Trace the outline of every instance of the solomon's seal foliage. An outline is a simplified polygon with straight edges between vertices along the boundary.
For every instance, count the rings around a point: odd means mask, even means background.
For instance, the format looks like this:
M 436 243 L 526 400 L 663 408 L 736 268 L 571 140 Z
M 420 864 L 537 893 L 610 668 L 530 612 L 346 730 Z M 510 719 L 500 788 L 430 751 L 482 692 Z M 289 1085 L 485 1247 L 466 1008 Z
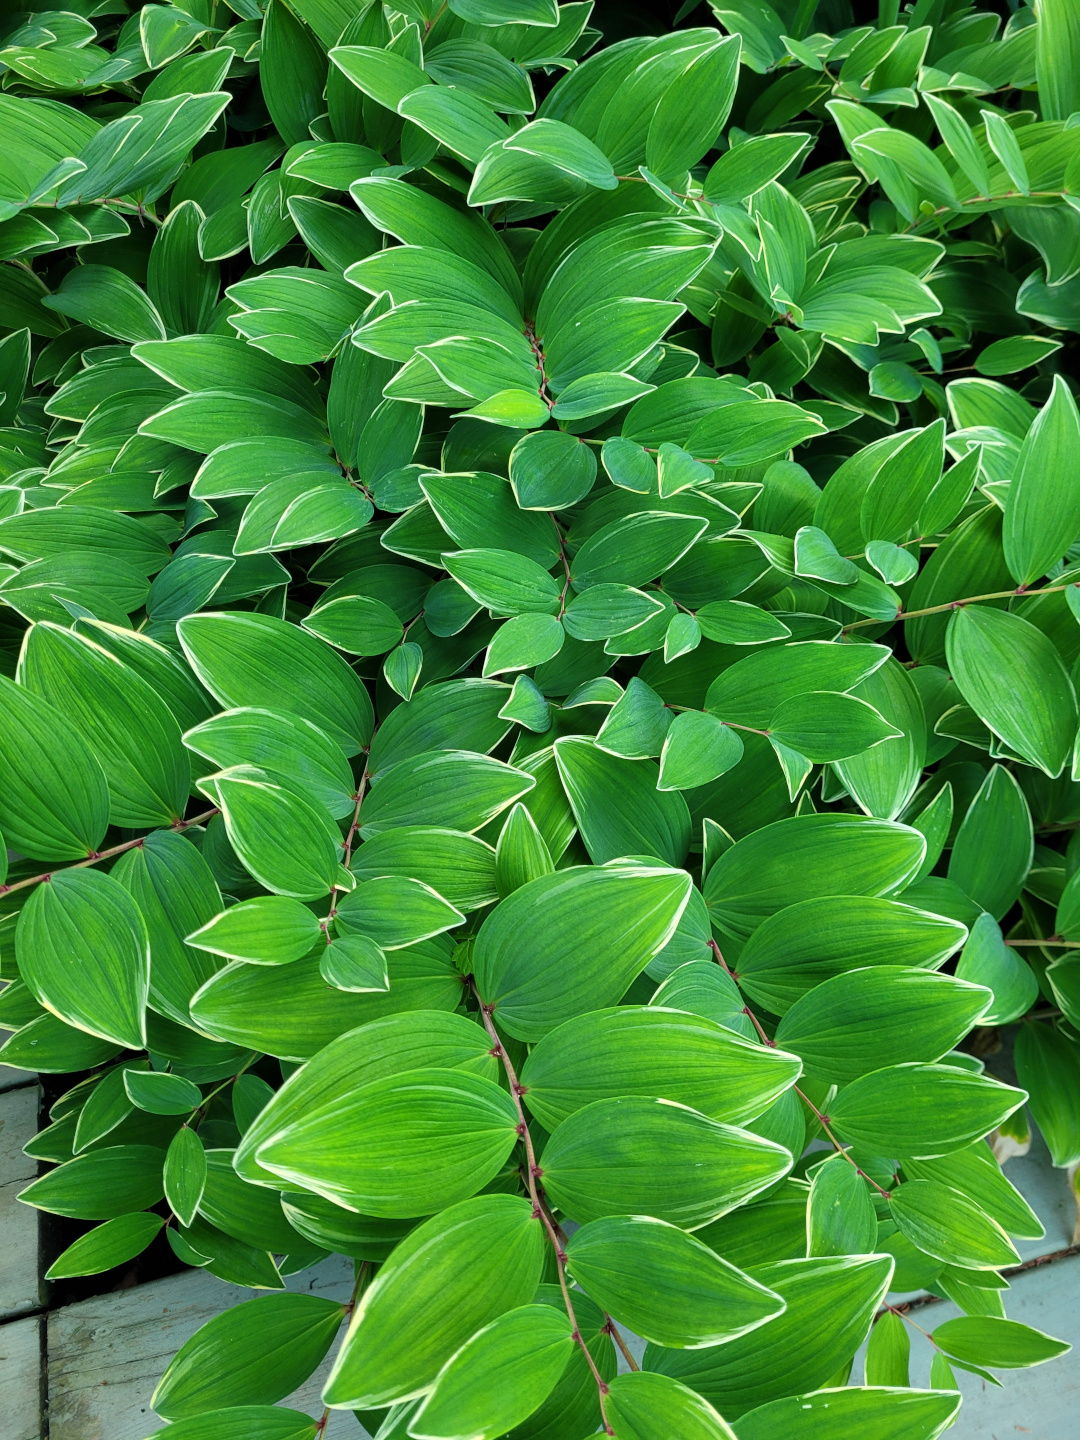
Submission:
M 1067 1347 L 1007 1317 L 1001 1273 L 1040 1227 L 986 1140 L 1027 1135 L 1026 1101 L 1059 1167 L 1080 1160 L 1080 769 L 1075 671 L 1080 659 L 1080 420 L 1066 361 L 1080 314 L 1080 41 L 1073 0 L 977 7 L 958 0 L 854 6 L 846 0 L 728 0 L 634 8 L 576 0 L 78 1 L 4 22 L 0 204 L 0 827 L 15 857 L 1 887 L 4 1063 L 81 1076 L 30 1149 L 53 1166 L 21 1195 L 28 1205 L 98 1223 L 56 1260 L 53 1277 L 108 1271 L 164 1234 L 181 1261 L 266 1293 L 217 1317 L 180 1349 L 152 1401 L 179 1439 L 312 1440 L 334 1408 L 352 1408 L 379 1438 L 765 1440 L 852 1435 L 933 1440 L 957 1413 L 955 1373 L 1037 1364 Z M 882 1297 L 926 1287 L 964 1312 L 934 1330 L 933 1389 L 909 1389 L 905 1325 Z M 289 1292 L 284 1282 L 333 1251 L 356 1261 L 351 1306 Z M 321 1421 L 281 1405 L 336 1345 Z M 997 1027 L 1015 1024 L 1016 1088 L 983 1073 Z M 648 1342 L 640 1367 L 615 1325 Z M 849 1369 L 869 1331 L 865 1377 Z

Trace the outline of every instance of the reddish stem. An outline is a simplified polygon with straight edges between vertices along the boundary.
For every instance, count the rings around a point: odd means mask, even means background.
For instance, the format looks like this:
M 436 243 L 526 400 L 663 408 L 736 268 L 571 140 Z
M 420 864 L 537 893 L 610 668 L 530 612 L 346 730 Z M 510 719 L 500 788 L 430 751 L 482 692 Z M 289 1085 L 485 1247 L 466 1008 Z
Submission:
M 87 868 L 119 854 L 144 845 L 146 836 L 140 837 L 92 854 L 85 859 L 67 866 L 8 884 L 0 885 L 0 896 L 40 883 L 50 881 L 54 875 L 64 870 L 74 868 Z M 219 812 L 217 806 L 188 820 L 177 820 L 169 828 L 178 833 L 207 821 Z
M 526 1180 L 535 1217 L 541 1220 L 554 1251 L 559 1282 L 567 1314 L 572 1326 L 574 1340 L 581 1350 L 597 1385 L 604 1434 L 614 1435 L 607 1418 L 605 1403 L 608 1388 L 583 1338 L 576 1316 L 565 1271 L 567 1257 L 557 1228 L 544 1203 L 538 1182 L 542 1172 L 536 1161 L 535 1151 L 521 1099 L 523 1091 L 514 1068 L 493 1022 L 492 1007 L 483 1003 L 470 976 L 469 984 L 478 1002 L 483 1025 L 492 1041 L 491 1054 L 502 1062 L 518 1117 L 517 1131 L 524 1143 L 527 1168 Z
M 343 865 L 348 870 L 351 860 L 352 852 L 359 826 L 361 806 L 368 784 L 368 759 L 365 759 L 365 765 L 359 781 L 354 810 L 349 829 L 346 836 L 343 852 Z M 335 884 L 331 891 L 331 903 L 326 922 L 321 925 L 329 945 L 329 923 L 337 914 L 337 895 L 343 887 Z
M 828 1117 L 819 1110 L 799 1086 L 793 1085 L 794 1091 L 817 1119 L 823 1131 L 838 1153 L 883 1197 L 890 1198 L 890 1192 L 882 1187 L 857 1164 L 830 1129 Z M 758 1018 L 749 1005 L 744 1005 L 743 1011 L 751 1020 L 763 1044 L 771 1048 L 776 1048 L 776 1041 L 770 1038 Z M 711 937 L 708 943 L 718 963 L 734 981 L 735 976 L 723 956 L 715 940 Z

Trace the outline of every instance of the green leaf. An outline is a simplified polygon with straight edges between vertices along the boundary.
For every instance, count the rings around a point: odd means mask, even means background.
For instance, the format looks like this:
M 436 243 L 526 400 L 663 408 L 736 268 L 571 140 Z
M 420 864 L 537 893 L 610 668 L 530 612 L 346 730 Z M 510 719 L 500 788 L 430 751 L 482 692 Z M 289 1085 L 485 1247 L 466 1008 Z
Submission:
M 832 1388 L 773 1401 L 741 1416 L 738 1427 L 739 1440 L 835 1440 L 843 1440 L 854 1432 L 895 1440 L 933 1440 L 955 1418 L 961 1399 L 952 1389 L 924 1391 L 868 1386 L 862 1387 Z
M 777 911 L 754 932 L 739 955 L 737 969 L 739 981 L 749 996 L 775 1013 L 783 1014 L 802 996 L 828 979 L 869 966 L 917 966 L 930 970 L 937 969 L 965 942 L 966 930 L 960 922 L 891 900 L 854 897 L 808 899 Z
M 949 863 L 948 876 L 973 900 L 996 919 L 1000 919 L 1015 901 L 1031 867 L 1033 852 L 1032 822 L 1026 799 L 1011 773 L 1001 765 L 992 768 L 972 801 L 956 836 Z
M 147 290 L 167 330 L 187 334 L 208 330 L 218 294 L 219 275 L 216 265 L 203 260 L 199 252 L 198 237 L 202 214 L 193 200 L 183 200 L 171 210 L 154 241 L 148 265 Z M 180 96 L 180 107 L 187 116 L 196 110 L 187 96 Z
M 447 1440 L 467 1432 L 478 1440 L 492 1440 L 532 1414 L 553 1390 L 564 1371 L 575 1344 L 569 1318 L 548 1306 L 533 1304 L 510 1310 L 473 1335 L 443 1368 L 409 1427 L 417 1435 Z
M 147 681 L 100 646 L 56 625 L 41 623 L 30 629 L 20 660 L 19 680 L 76 725 L 94 752 L 108 783 L 111 822 L 138 828 L 170 823 L 184 815 L 191 774 L 180 738 L 180 730 L 170 710 Z
M 142 1252 L 165 1223 L 160 1216 L 144 1212 L 137 1212 L 107 1221 L 76 1240 L 53 1262 L 45 1276 L 51 1280 L 102 1273 L 130 1260 Z
M 217 1230 L 238 1242 L 261 1252 L 302 1253 L 304 1248 L 296 1245 L 292 1229 L 285 1220 L 279 1197 L 265 1188 L 248 1184 L 237 1175 L 233 1167 L 231 1150 L 211 1149 L 206 1154 L 207 1172 L 204 1190 L 199 1203 L 199 1215 Z
M 357 933 L 367 936 L 385 950 L 416 944 L 454 927 L 464 920 L 464 916 L 428 885 L 416 879 L 393 876 L 381 876 L 361 882 L 351 893 L 344 896 L 337 905 L 337 926 L 346 933 Z
M 569 1271 L 577 1283 L 622 1324 L 655 1343 L 681 1348 L 698 1348 L 722 1343 L 752 1330 L 781 1314 L 783 1302 L 774 1294 L 713 1253 L 708 1247 L 676 1226 L 645 1217 L 616 1216 L 592 1221 L 574 1233 L 567 1247 Z
M 420 127 L 461 160 L 476 165 L 489 146 L 509 138 L 509 127 L 490 107 L 477 97 L 460 88 L 424 84 L 399 99 L 396 108 L 399 114 Z
M 483 667 L 484 677 L 534 667 L 553 659 L 560 651 L 564 642 L 565 633 L 560 622 L 554 615 L 522 614 L 513 617 L 500 626 L 488 648 Z
M 895 823 L 842 814 L 800 816 L 768 825 L 747 836 L 721 857 L 709 872 L 704 889 L 705 900 L 716 923 L 733 935 L 747 937 L 768 917 L 795 903 L 829 895 L 882 897 L 901 890 L 913 877 L 922 861 L 926 840 L 915 830 Z
M 322 111 L 322 97 L 326 82 L 327 65 L 322 48 L 308 29 L 277 0 L 272 0 L 268 6 L 260 40 L 260 83 L 264 99 L 277 131 L 286 143 L 290 145 L 309 139 L 309 125 Z
M 130 342 L 165 339 L 165 331 L 160 317 L 146 295 L 126 273 L 110 266 L 82 265 L 70 270 L 55 293 L 44 298 L 42 302 L 47 307 L 118 339 Z
M 360 881 L 380 876 L 399 875 L 423 881 L 461 911 L 473 911 L 496 899 L 495 854 L 491 847 L 478 837 L 446 829 L 404 826 L 383 831 L 369 838 L 353 857 L 350 868 Z
M 926 92 L 925 100 L 949 152 L 963 173 L 975 188 L 978 195 L 985 195 L 990 193 L 989 172 L 985 158 L 968 123 L 954 107 L 939 96 Z
M 607 753 L 587 738 L 569 737 L 556 741 L 554 752 L 560 778 L 592 863 L 602 865 L 625 855 L 648 855 L 671 865 L 684 861 L 690 841 L 690 819 L 682 796 L 657 790 L 658 771 L 651 761 L 631 761 Z
M 901 733 L 891 726 L 872 705 L 854 696 L 836 692 L 814 691 L 787 699 L 774 711 L 769 723 L 769 734 L 776 741 L 795 750 L 813 762 L 844 760 L 863 753 L 883 741 L 899 737 Z
M 912 403 L 922 395 L 922 381 L 920 375 L 910 366 L 903 362 L 880 362 L 874 365 L 870 373 L 870 394 L 875 397 L 900 403 Z
M 1019 1262 L 1019 1256 L 1002 1228 L 973 1201 L 935 1180 L 908 1180 L 891 1192 L 890 1213 L 903 1234 L 923 1252 L 947 1263 L 977 1270 L 993 1270 Z
M 150 951 L 145 922 L 128 892 L 115 879 L 96 870 L 69 869 L 36 887 L 20 915 L 15 938 L 20 972 L 36 999 L 68 1023 L 103 1039 L 137 1050 L 146 1044 L 145 1009 L 149 989 Z
M 145 921 L 150 942 L 151 960 L 149 1001 L 151 1008 L 184 1026 L 190 1021 L 188 1005 L 196 990 L 221 967 L 218 962 L 186 945 L 185 936 L 219 910 L 222 900 L 213 874 L 187 832 L 156 831 L 145 837 L 142 845 L 133 847 L 115 863 L 110 875 L 131 894 Z
M 442 558 L 451 575 L 478 603 L 502 614 L 516 615 L 525 613 L 554 614 L 559 606 L 560 588 L 556 581 L 534 561 L 509 551 L 479 549 L 446 554 Z
M 720 600 L 703 605 L 696 613 L 698 624 L 707 639 L 730 645 L 755 645 L 766 641 L 786 639 L 792 632 L 779 617 L 742 601 Z
M 934 153 L 922 142 L 908 132 L 883 126 L 857 137 L 852 147 L 858 160 L 864 163 L 869 159 L 872 166 L 878 158 L 886 163 L 886 167 L 876 166 L 883 187 L 893 202 L 909 221 L 914 221 L 919 201 L 924 200 L 936 208 L 957 209 L 959 202 L 948 171 Z M 899 185 L 892 179 L 893 172 L 903 177 Z
M 1075 459 L 1080 438 L 1080 419 L 1072 393 L 1060 378 L 1055 379 L 1050 398 L 1030 428 L 1020 450 L 1016 472 L 1006 500 L 1003 537 L 1006 562 L 1018 584 L 1028 586 L 1066 552 L 1080 527 L 1080 474 Z
M 330 55 L 333 64 L 367 95 L 388 109 L 396 110 L 399 102 L 418 87 L 431 82 L 422 69 L 403 54 L 380 48 L 350 45 L 337 47 Z
M 431 750 L 393 764 L 380 773 L 362 807 L 360 834 L 365 840 L 391 829 L 425 824 L 473 833 L 534 788 L 535 780 L 530 774 L 488 757 L 467 751 Z
M 518 505 L 525 510 L 553 510 L 576 504 L 590 492 L 596 478 L 597 468 L 594 452 L 576 437 L 562 431 L 539 431 L 524 435 L 511 452 L 509 464 L 510 479 Z
M 781 175 L 807 147 L 808 137 L 803 134 L 776 134 L 772 135 L 751 135 L 729 149 L 713 165 L 704 180 L 704 195 L 706 200 L 719 204 L 732 205 L 755 194 Z
M 800 1066 L 793 1056 L 776 1049 L 764 1050 L 732 1034 L 725 1025 L 700 1015 L 683 1015 L 676 1009 L 628 1006 L 589 1012 L 551 1031 L 532 1050 L 520 1076 L 528 1090 L 530 1109 L 550 1131 L 593 1100 L 632 1095 L 662 1098 L 689 1106 L 715 1119 L 739 1123 L 759 1116 L 798 1076 Z
M 92 750 L 77 729 L 34 693 L 4 677 L 0 679 L 0 826 L 9 844 L 31 858 L 79 860 L 95 851 L 107 827 L 109 803 L 105 777 Z
M 311 1294 L 268 1295 L 242 1303 L 212 1318 L 184 1343 L 169 1364 L 150 1401 L 154 1409 L 167 1419 L 184 1419 L 217 1407 L 221 1400 L 246 1404 L 270 1404 L 291 1393 L 312 1373 L 330 1347 L 344 1314 L 342 1305 Z
M 746 400 L 724 405 L 697 423 L 685 441 L 690 452 L 708 463 L 729 466 L 751 465 L 783 455 L 794 446 L 824 432 L 825 427 L 816 415 L 786 401 L 774 400 Z
M 572 1016 L 618 1002 L 643 967 L 669 942 L 689 897 L 690 881 L 684 871 L 627 863 L 603 867 L 575 867 L 540 877 L 517 889 L 485 920 L 475 940 L 472 961 L 478 991 L 485 1003 L 493 1007 L 503 1030 L 520 1039 L 537 1040 Z M 555 962 L 570 946 L 582 959 L 570 976 Z
M 943 1155 L 964 1147 L 989 1132 L 1023 1104 L 1026 1093 L 976 1074 L 944 1065 L 905 1063 L 868 1073 L 843 1088 L 829 1107 L 830 1123 L 840 1137 L 880 1153 L 917 1158 Z
M 230 844 L 253 877 L 276 894 L 312 900 L 328 893 L 337 879 L 341 841 L 340 833 L 326 809 L 304 797 L 302 793 L 277 783 L 262 770 L 249 766 L 236 766 L 200 781 L 200 788 L 221 810 Z
M 1071 1346 L 1022 1323 L 994 1317 L 964 1316 L 944 1323 L 931 1332 L 933 1343 L 951 1358 L 962 1364 L 968 1363 L 997 1368 L 1024 1368 L 1042 1363 L 1067 1352 Z
M 295 626 L 265 614 L 222 612 L 189 616 L 178 623 L 177 632 L 186 655 L 197 676 L 224 707 L 248 706 L 282 710 L 316 723 L 351 756 L 370 741 L 373 722 L 372 705 L 363 684 L 342 658 L 319 640 Z
M 510 723 L 498 714 L 510 695 L 505 684 L 473 678 L 423 688 L 411 701 L 397 707 L 382 723 L 373 741 L 369 758 L 369 772 L 373 778 L 380 775 L 387 767 L 429 751 L 458 749 L 489 754 L 510 730 Z
M 821 1256 L 869 1253 L 877 1244 L 877 1219 L 868 1186 L 855 1164 L 846 1154 L 836 1154 L 821 1164 L 814 1173 L 806 1214 L 807 1249 L 809 1256 Z
M 886 722 L 900 732 L 896 738 L 884 740 L 867 751 L 836 763 L 836 773 L 865 813 L 889 820 L 897 819 L 905 810 L 920 782 L 927 759 L 927 724 L 923 703 L 907 671 L 895 659 L 891 659 L 855 687 L 851 694 L 873 706 Z M 936 854 L 930 861 L 929 869 L 936 863 Z M 915 828 L 923 828 L 915 821 Z
M 818 578 L 840 585 L 854 584 L 858 577 L 858 570 L 855 564 L 841 555 L 827 533 L 814 525 L 807 525 L 800 528 L 795 535 L 795 573 L 810 579 Z
M 276 1406 L 231 1406 L 175 1422 L 176 1440 L 314 1440 L 318 1433 L 315 1422 L 308 1416 L 298 1411 Z
M 780 1295 L 788 1305 L 783 1314 L 763 1328 L 718 1347 L 702 1351 L 669 1350 L 649 1345 L 644 1362 L 647 1370 L 662 1373 L 689 1385 L 706 1399 L 722 1405 L 735 1424 L 745 1412 L 778 1398 L 777 1391 L 795 1394 L 829 1383 L 841 1365 L 846 1365 L 866 1335 L 891 1278 L 893 1263 L 888 1254 L 786 1260 L 752 1267 L 752 1278 Z
M 542 1169 L 545 1189 L 559 1208 L 580 1223 L 624 1213 L 650 1215 L 688 1230 L 702 1227 L 781 1179 L 793 1163 L 789 1152 L 781 1146 L 742 1129 L 713 1121 L 695 1110 L 668 1101 L 629 1097 L 597 1101 L 575 1112 L 557 1128 L 545 1148 Z
M 278 895 L 267 895 L 248 900 L 223 911 L 186 939 L 197 948 L 229 959 L 261 964 L 285 964 L 298 959 L 309 952 L 321 935 L 317 917 L 298 900 Z
M 681 181 L 689 169 L 700 161 L 726 123 L 735 96 L 741 47 L 738 38 L 722 39 L 712 48 L 697 56 L 666 90 L 651 120 L 646 143 L 646 163 L 649 169 L 663 181 L 674 183 Z
M 163 1151 L 152 1146 L 135 1144 L 98 1148 L 62 1164 L 24 1189 L 18 1197 L 22 1202 L 53 1214 L 88 1220 L 105 1220 L 119 1217 L 156 1204 L 163 1196 L 162 1175 Z
M 76 1154 L 86 1149 L 114 1130 L 131 1113 L 132 1103 L 126 1092 L 125 1080 L 128 1067 L 120 1066 L 106 1073 L 94 1087 L 78 1115 L 72 1147 Z M 140 1068 L 137 1061 L 134 1068 Z
M 389 990 L 389 980 L 386 956 L 382 948 L 366 935 L 345 935 L 336 939 L 326 948 L 319 961 L 320 973 L 327 983 L 341 990 L 356 993 Z
M 1052 643 L 1030 623 L 1016 615 L 974 604 L 957 610 L 950 621 L 946 641 L 949 667 L 965 701 L 1008 748 L 1052 777 L 1061 773 L 1069 754 L 1076 725 L 1076 699 L 1073 686 Z M 998 679 L 1008 673 L 1013 683 L 1003 687 Z
M 232 1088 L 232 1111 L 238 1129 L 242 1136 L 273 1097 L 274 1092 L 267 1082 L 255 1075 L 247 1073 L 237 1075 Z
M 643 680 L 636 676 L 630 679 L 623 695 L 610 710 L 596 737 L 597 749 L 625 759 L 643 759 L 659 754 L 672 717 L 660 698 Z
M 422 1009 L 419 1013 L 391 1015 L 343 1034 L 327 1045 L 313 1061 L 293 1074 L 244 1133 L 234 1159 L 238 1175 L 255 1183 L 276 1184 L 275 1180 L 252 1163 L 256 1147 L 287 1125 L 303 1117 L 315 1103 L 329 1104 L 376 1080 L 423 1066 L 451 1069 L 461 1067 L 491 1079 L 497 1074 L 485 1031 L 474 1022 L 457 1015 Z
M 672 567 L 705 531 L 707 523 L 695 516 L 655 512 L 645 512 L 613 521 L 588 538 L 577 553 L 571 565 L 571 582 L 577 592 L 602 583 L 614 583 L 637 586 Z
M 102 1064 L 115 1056 L 120 1047 L 68 1026 L 52 1014 L 44 1013 L 31 1020 L 10 1036 L 0 1050 L 3 1064 L 25 1069 L 33 1068 L 43 1073 L 63 1073 L 88 1068 Z
M 1015 949 L 1005 944 L 1000 928 L 991 915 L 983 913 L 972 926 L 969 937 L 958 960 L 955 973 L 958 978 L 989 989 L 993 997 L 982 1018 L 989 1024 L 1003 1024 L 1019 1019 L 1034 1003 L 1038 996 L 1038 982 L 1031 968 Z
M 459 1070 L 421 1069 L 377 1080 L 344 1099 L 317 1107 L 261 1145 L 255 1156 L 259 1164 L 289 1181 L 369 1214 L 393 1218 L 430 1214 L 476 1193 L 498 1172 L 516 1141 L 517 1116 L 512 1100 L 491 1081 Z M 438 1172 L 432 1170 L 428 1147 L 435 1139 L 442 1159 Z
M 390 993 L 349 995 L 328 986 L 320 973 L 318 951 L 286 967 L 249 966 L 237 961 L 218 973 L 192 1000 L 192 1016 L 201 1031 L 230 1043 L 295 1060 L 305 1060 L 332 1040 L 355 1026 L 402 1011 L 453 1009 L 460 1002 L 460 976 L 449 963 L 449 946 L 433 940 L 413 949 L 392 952 L 388 958 Z
M 283 711 L 244 707 L 221 712 L 184 733 L 184 745 L 223 768 L 250 763 L 291 784 L 301 783 L 309 797 L 324 805 L 336 819 L 351 816 L 355 806 L 355 781 L 339 744 L 311 721 Z
M 688 711 L 676 716 L 666 734 L 661 752 L 658 788 L 662 790 L 676 790 L 691 789 L 708 783 L 736 766 L 743 756 L 743 742 L 738 733 L 715 716 L 704 712 Z
M 985 989 L 923 969 L 907 968 L 890 962 L 833 976 L 801 997 L 785 1013 L 776 1032 L 776 1043 L 800 1056 L 809 1077 L 843 1085 L 885 1065 L 938 1060 L 964 1037 L 984 1012 L 990 998 Z
M 186 1226 L 191 1226 L 203 1194 L 207 1173 L 207 1163 L 204 1147 L 196 1132 L 184 1124 L 170 1142 L 164 1165 L 164 1183 L 165 1197 L 180 1223 Z
M 1004 167 L 1013 187 L 1025 196 L 1030 188 L 1027 167 L 1021 148 L 1011 128 L 1002 115 L 990 110 L 981 110 L 988 146 Z
M 1018 1080 L 1028 1089 L 1031 1112 L 1046 1142 L 1055 1166 L 1071 1165 L 1080 1156 L 1080 1125 L 1071 1099 L 1080 1069 L 1080 1055 L 1074 1042 L 1058 1029 L 1043 1024 L 1029 1023 L 1021 1027 L 1014 1045 Z
M 554 866 L 546 843 L 536 823 L 524 804 L 518 803 L 511 810 L 501 830 L 495 852 L 495 878 L 500 900 L 504 899 L 515 890 L 532 880 L 553 872 Z
M 816 640 L 765 647 L 737 660 L 720 674 L 708 688 L 705 707 L 729 722 L 761 729 L 767 728 L 778 706 L 785 701 L 815 691 L 847 692 L 870 676 L 889 658 L 882 647 L 865 645 L 849 646 Z
M 969 1148 L 932 1160 L 904 1160 L 904 1172 L 911 1179 L 928 1179 L 938 1181 L 974 1200 L 1009 1233 L 1029 1238 L 1042 1238 L 1043 1226 L 1021 1195 L 1004 1176 L 988 1144 L 977 1142 Z
M 140 1109 L 154 1114 L 177 1115 L 188 1114 L 201 1105 L 203 1096 L 197 1085 L 181 1076 L 160 1072 L 131 1070 L 124 1073 L 124 1087 L 131 1102 Z
M 909 1366 L 910 1342 L 905 1322 L 899 1314 L 888 1312 L 877 1319 L 868 1340 L 865 1361 L 866 1381 L 868 1385 L 906 1387 L 909 1383 Z
M 871 481 L 862 504 L 860 520 L 864 541 L 882 540 L 895 542 L 906 538 L 917 521 L 922 508 L 941 476 L 944 456 L 945 421 L 938 421 L 924 429 L 913 432 L 885 461 Z
M 1037 364 L 1055 353 L 1059 343 L 1051 338 L 1032 335 L 1018 335 L 1004 338 L 987 345 L 976 358 L 974 367 L 979 374 L 989 377 L 1013 374 Z
M 732 1440 L 734 1433 L 717 1412 L 707 1401 L 686 1386 L 657 1374 L 631 1372 L 618 1377 L 611 1384 L 607 1404 L 612 1433 L 621 1440 L 659 1440 L 675 1432 L 689 1440 Z
M 395 1250 L 364 1294 L 325 1389 L 325 1400 L 336 1407 L 381 1407 L 428 1392 L 446 1361 L 474 1334 L 506 1312 L 531 1302 L 541 1275 L 545 1242 L 541 1224 L 528 1201 L 513 1195 L 488 1195 L 461 1202 L 417 1227 Z

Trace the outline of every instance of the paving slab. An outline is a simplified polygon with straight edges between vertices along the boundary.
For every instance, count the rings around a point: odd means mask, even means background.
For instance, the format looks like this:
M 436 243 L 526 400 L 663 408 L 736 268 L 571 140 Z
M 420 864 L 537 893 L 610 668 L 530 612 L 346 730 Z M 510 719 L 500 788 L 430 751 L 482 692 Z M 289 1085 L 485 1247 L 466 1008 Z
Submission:
M 148 1406 L 155 1385 L 176 1351 L 207 1319 L 236 1304 L 268 1293 L 225 1284 L 197 1269 L 127 1290 L 99 1296 L 59 1309 L 48 1316 L 50 1440 L 144 1440 L 166 1424 Z M 287 1288 L 347 1302 L 353 1286 L 352 1262 L 334 1257 L 287 1281 Z M 322 1410 L 319 1394 L 329 1370 L 335 1346 L 315 1376 L 283 1403 L 318 1418 Z M 327 1427 L 328 1440 L 360 1440 L 364 1433 L 350 1412 L 337 1412 Z
M 37 1162 L 23 1154 L 23 1146 L 31 1140 L 38 1128 L 39 1091 L 37 1083 L 0 1093 L 0 1251 L 0 1321 L 37 1310 L 42 1299 L 39 1275 L 38 1216 L 36 1211 L 18 1201 L 17 1196 L 38 1173 Z
M 1073 1351 L 1045 1364 L 1027 1369 L 996 1372 L 1001 1388 L 960 1370 L 954 1371 L 963 1402 L 956 1424 L 947 1432 L 950 1440 L 1069 1440 L 1080 1432 L 1080 1255 L 1024 1271 L 1013 1278 L 1005 1299 L 1007 1316 L 1071 1343 Z M 929 1387 L 933 1347 L 920 1331 L 929 1331 L 962 1313 L 952 1302 L 941 1302 L 912 1309 L 908 1328 L 911 1341 L 910 1379 L 913 1386 Z M 852 1382 L 863 1383 L 865 1346 L 853 1365 Z
M 42 1350 L 42 1318 L 34 1316 L 0 1325 L 0 1435 L 5 1440 L 42 1440 L 41 1410 L 42 1392 L 41 1372 Z

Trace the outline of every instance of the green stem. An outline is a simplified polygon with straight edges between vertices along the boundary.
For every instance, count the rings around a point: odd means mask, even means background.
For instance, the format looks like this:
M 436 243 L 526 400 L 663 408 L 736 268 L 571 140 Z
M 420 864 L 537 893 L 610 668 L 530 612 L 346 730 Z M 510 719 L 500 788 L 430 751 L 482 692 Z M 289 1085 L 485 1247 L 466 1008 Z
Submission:
M 260 1056 L 258 1052 L 252 1052 L 248 1059 L 234 1075 L 230 1076 L 204 1097 L 199 1106 L 195 1107 L 189 1115 L 182 1128 L 186 1128 L 196 1122 L 200 1116 L 205 1119 L 206 1112 L 210 1103 L 220 1092 L 241 1077 Z
M 1010 947 L 1041 946 L 1049 946 L 1068 949 L 1075 948 L 1080 949 L 1080 941 L 1063 940 L 1052 936 L 1044 938 L 1006 939 L 1004 943 Z
M 906 620 L 960 609 L 967 605 L 997 599 L 1026 598 L 1065 591 L 1078 582 L 1072 581 L 1065 584 L 1045 587 L 1035 590 L 1028 590 L 1022 587 L 968 597 L 921 609 L 905 611 L 899 609 L 891 620 L 872 618 L 856 621 L 842 628 L 844 634 L 867 626 Z

